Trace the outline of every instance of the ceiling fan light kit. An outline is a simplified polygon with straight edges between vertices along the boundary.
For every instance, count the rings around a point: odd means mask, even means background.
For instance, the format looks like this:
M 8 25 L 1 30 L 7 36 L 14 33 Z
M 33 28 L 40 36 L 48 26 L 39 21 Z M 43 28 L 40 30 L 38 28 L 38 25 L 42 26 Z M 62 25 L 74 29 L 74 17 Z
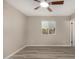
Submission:
M 48 6 L 53 5 L 60 5 L 64 4 L 64 0 L 58 0 L 50 2 L 47 2 L 47 0 L 41 1 L 37 0 L 33 0 L 40 3 L 40 6 L 39 6 L 33 9 L 35 9 L 36 10 L 40 8 L 41 7 L 47 8 L 48 10 L 48 11 L 52 12 L 52 9 Z
M 49 7 L 49 4 L 46 2 L 41 2 L 40 5 L 42 7 L 46 7 L 44 8 Z

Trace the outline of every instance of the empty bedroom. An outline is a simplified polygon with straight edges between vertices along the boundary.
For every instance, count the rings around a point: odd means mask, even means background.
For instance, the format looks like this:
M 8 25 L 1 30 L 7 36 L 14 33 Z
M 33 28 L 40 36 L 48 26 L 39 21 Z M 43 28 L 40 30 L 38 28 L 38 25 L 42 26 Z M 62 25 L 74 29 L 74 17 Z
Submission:
M 3 0 L 3 31 L 3 55 L 4 59 L 75 59 L 75 28 L 75 0 Z

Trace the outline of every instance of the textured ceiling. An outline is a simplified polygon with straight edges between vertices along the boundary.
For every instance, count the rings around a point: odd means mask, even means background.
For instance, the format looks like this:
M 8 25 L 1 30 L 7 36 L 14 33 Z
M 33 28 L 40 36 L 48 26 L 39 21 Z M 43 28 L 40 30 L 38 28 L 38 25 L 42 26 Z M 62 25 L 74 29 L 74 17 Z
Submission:
M 39 3 L 33 0 L 6 0 L 7 2 L 17 9 L 23 13 L 27 16 L 68 16 L 74 13 L 75 9 L 75 1 L 73 0 L 64 0 L 64 4 L 62 5 L 55 5 L 49 7 L 53 10 L 53 12 L 49 12 L 46 8 L 40 8 L 37 10 L 33 9 L 38 6 L 39 6 Z M 47 2 L 56 1 L 54 0 L 47 0 Z M 43 0 L 39 0 L 41 1 Z

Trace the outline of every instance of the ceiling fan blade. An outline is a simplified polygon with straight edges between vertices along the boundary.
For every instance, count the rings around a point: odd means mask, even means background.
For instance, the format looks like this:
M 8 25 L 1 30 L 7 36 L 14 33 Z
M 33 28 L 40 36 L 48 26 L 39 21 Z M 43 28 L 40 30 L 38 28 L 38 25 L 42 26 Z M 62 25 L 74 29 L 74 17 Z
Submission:
M 49 5 L 57 5 L 64 4 L 64 1 L 52 1 L 54 2 L 49 2 Z
M 39 0 L 35 0 L 33 1 L 40 2 Z
M 36 10 L 40 8 L 40 6 L 39 6 L 33 9 L 35 9 Z
M 52 9 L 48 7 L 47 9 L 51 12 L 52 12 Z

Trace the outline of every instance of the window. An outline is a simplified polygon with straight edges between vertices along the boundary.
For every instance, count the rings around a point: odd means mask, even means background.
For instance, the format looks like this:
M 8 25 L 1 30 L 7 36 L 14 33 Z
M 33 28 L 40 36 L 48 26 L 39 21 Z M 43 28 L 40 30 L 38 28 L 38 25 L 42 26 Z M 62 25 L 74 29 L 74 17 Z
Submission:
M 42 28 L 42 33 L 45 34 L 55 34 L 56 30 L 56 22 L 54 21 L 43 21 L 41 22 Z

